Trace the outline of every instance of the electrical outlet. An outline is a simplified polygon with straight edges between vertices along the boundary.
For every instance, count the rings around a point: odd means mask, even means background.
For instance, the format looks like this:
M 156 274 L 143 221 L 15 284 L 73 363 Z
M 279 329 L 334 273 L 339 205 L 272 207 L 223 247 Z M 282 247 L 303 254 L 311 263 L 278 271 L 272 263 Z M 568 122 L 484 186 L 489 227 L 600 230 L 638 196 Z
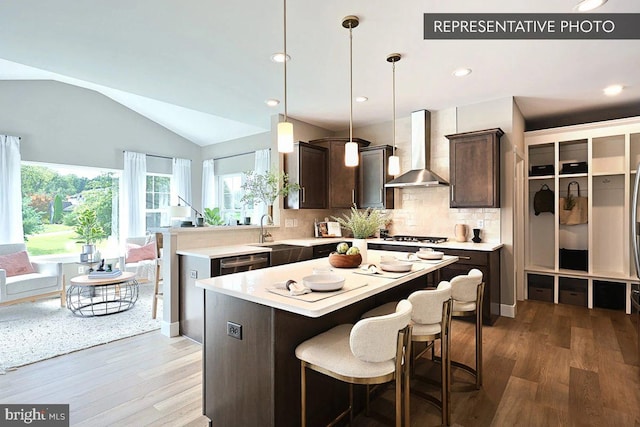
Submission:
M 298 226 L 298 219 L 295 219 L 294 217 L 293 222 L 293 226 L 296 227 Z
M 83 266 L 79 266 L 78 269 L 78 274 L 85 274 L 85 267 Z
M 191 270 L 190 273 L 190 278 L 195 279 L 197 279 L 198 273 L 197 275 L 197 270 Z
M 227 335 L 231 337 L 235 338 L 239 340 L 242 340 L 242 325 L 229 321 L 227 323 Z
M 294 220 L 292 219 L 286 219 L 285 222 L 285 227 L 294 227 Z
M 475 227 L 481 229 L 484 228 L 484 220 L 481 219 L 477 221 L 477 227 Z

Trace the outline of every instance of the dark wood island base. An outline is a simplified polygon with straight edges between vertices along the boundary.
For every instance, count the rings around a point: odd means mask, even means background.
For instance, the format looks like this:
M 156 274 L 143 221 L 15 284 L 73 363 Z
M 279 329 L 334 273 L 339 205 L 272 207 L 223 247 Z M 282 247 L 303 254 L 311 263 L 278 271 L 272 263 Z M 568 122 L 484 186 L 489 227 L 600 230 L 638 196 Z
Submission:
M 295 356 L 295 348 L 300 343 L 339 324 L 356 322 L 364 312 L 389 301 L 398 301 L 414 291 L 425 287 L 425 277 L 420 277 L 320 317 L 315 318 L 297 314 L 209 290 L 205 291 L 205 319 L 203 365 L 203 402 L 204 414 L 212 421 L 212 426 L 300 426 L 300 363 Z M 348 405 L 347 385 L 308 370 L 308 425 L 325 425 Z M 362 410 L 364 403 L 364 386 L 356 386 L 355 409 Z M 228 336 L 228 322 L 241 326 L 241 339 Z

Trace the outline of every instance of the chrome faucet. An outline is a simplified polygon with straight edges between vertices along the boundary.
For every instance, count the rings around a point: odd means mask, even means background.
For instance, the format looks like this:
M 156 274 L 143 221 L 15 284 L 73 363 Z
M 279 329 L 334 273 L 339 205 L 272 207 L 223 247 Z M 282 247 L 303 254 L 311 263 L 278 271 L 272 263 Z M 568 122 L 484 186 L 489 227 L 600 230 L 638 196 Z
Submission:
M 264 222 L 265 217 L 269 219 L 269 221 L 273 221 L 272 217 L 271 216 L 267 214 L 263 214 L 261 217 L 260 222 L 260 243 L 263 243 L 269 241 L 273 241 L 272 235 L 271 235 L 268 231 L 264 230 L 263 220 Z

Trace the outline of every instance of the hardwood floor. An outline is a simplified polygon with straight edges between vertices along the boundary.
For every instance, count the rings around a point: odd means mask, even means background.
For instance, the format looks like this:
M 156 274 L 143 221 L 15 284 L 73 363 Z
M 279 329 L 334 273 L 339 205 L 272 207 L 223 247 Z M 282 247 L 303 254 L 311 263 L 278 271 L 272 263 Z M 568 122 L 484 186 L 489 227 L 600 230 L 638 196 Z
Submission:
M 519 303 L 517 319 L 500 318 L 493 327 L 484 327 L 484 357 L 485 379 L 482 390 L 466 391 L 473 382 L 470 376 L 455 369 L 452 399 L 452 422 L 457 426 L 640 426 L 640 373 L 635 332 L 629 317 L 622 312 L 527 301 Z M 207 420 L 201 413 L 201 347 L 186 338 L 166 338 L 156 331 L 26 366 L 0 377 L 0 403 L 69 403 L 71 412 L 71 426 L 207 426 Z M 469 363 L 473 361 L 473 324 L 454 320 L 452 346 L 453 359 Z M 413 395 L 411 401 L 412 426 L 434 426 L 439 424 L 438 410 Z M 392 414 L 392 396 L 387 392 L 373 402 L 373 408 Z M 354 424 L 360 427 L 375 427 L 383 425 L 373 418 L 359 416 Z M 437 372 L 425 362 L 422 369 Z

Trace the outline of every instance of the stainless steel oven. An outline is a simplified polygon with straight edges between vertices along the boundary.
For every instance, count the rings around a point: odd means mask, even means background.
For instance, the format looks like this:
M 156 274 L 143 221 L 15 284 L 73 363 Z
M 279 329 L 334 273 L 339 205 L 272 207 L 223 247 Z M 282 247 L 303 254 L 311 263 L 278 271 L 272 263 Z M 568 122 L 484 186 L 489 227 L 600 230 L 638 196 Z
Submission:
M 223 258 L 219 259 L 219 266 L 218 275 L 225 275 L 239 272 L 243 272 L 268 267 L 270 262 L 268 253 L 258 254 L 238 256 Z

